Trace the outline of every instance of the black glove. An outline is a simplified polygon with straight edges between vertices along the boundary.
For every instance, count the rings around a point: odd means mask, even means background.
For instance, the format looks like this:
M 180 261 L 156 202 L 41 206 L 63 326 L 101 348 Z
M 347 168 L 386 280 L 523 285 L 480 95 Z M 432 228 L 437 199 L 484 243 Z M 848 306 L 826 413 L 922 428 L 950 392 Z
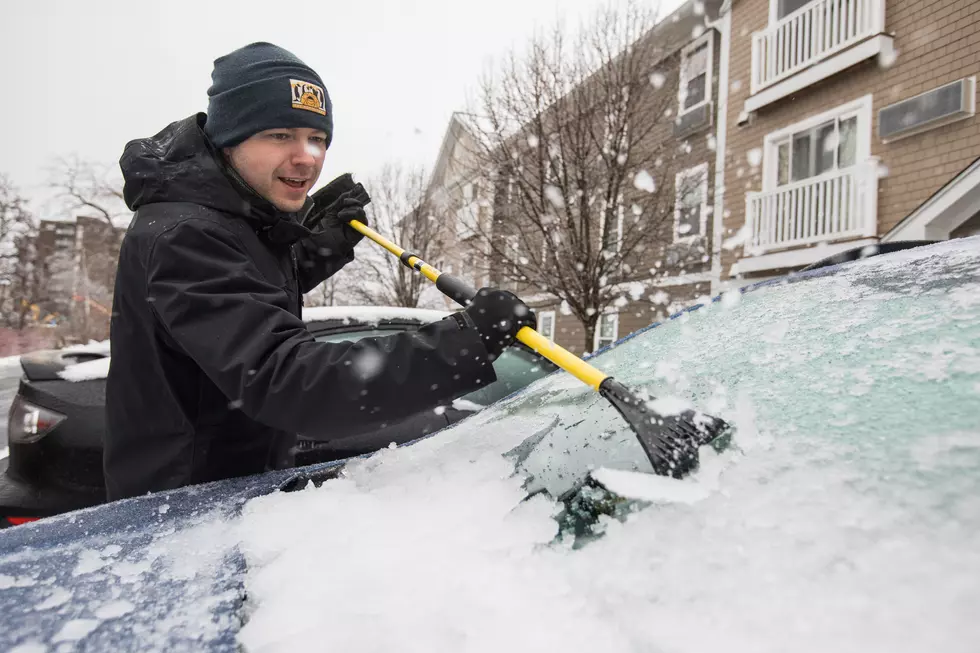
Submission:
M 517 296 L 510 292 L 491 288 L 482 288 L 464 311 L 479 332 L 488 353 L 488 359 L 493 362 L 505 348 L 514 342 L 517 332 L 524 326 L 536 327 L 536 315 Z
M 372 199 L 360 183 L 355 183 L 351 175 L 347 173 L 332 181 L 312 196 L 315 205 L 303 224 L 313 232 L 310 239 L 320 256 L 348 255 L 363 238 L 361 234 L 348 225 L 349 221 L 355 219 L 365 224 L 368 223 L 364 208 Z

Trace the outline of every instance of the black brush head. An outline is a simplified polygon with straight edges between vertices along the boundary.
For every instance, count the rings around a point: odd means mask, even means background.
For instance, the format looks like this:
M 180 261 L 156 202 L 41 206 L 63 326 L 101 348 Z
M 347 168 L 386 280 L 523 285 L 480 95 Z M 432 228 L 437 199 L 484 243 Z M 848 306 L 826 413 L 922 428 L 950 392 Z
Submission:
M 600 394 L 611 402 L 635 432 L 654 469 L 656 474 L 680 479 L 697 469 L 699 463 L 698 448 L 708 444 L 719 451 L 726 449 L 731 439 L 731 426 L 719 418 L 690 410 L 670 415 L 660 415 L 649 408 L 647 400 L 641 399 L 620 383 L 609 377 L 602 382 L 599 389 Z

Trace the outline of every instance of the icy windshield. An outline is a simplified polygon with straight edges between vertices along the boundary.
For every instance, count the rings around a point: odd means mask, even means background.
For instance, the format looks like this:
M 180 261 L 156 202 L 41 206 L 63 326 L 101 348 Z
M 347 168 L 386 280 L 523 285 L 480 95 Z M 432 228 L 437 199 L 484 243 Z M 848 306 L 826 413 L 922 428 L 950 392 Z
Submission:
M 238 637 L 248 650 L 284 651 L 312 645 L 327 633 L 339 650 L 391 650 L 411 641 L 416 650 L 499 650 L 519 642 L 523 650 L 807 651 L 969 651 L 980 636 L 974 610 L 980 596 L 980 358 L 980 241 L 972 239 L 865 261 L 831 275 L 736 295 L 634 337 L 595 359 L 595 364 L 636 387 L 692 404 L 728 420 L 737 428 L 734 446 L 719 456 L 703 450 L 701 471 L 683 482 L 631 472 L 648 468 L 640 449 L 613 409 L 564 373 L 540 381 L 525 392 L 419 443 L 348 464 L 343 477 L 302 492 L 258 498 L 246 505 L 242 525 L 251 616 Z M 590 471 L 622 494 L 642 499 L 616 518 L 600 517 L 596 526 L 602 536 L 579 548 L 559 535 L 560 493 L 583 482 Z
M 717 302 L 632 338 L 597 358 L 595 364 L 622 381 L 661 397 L 674 398 L 733 421 L 738 427 L 737 445 L 749 451 L 774 437 L 785 438 L 798 446 L 884 458 L 901 467 L 911 441 L 920 439 L 940 422 L 949 433 L 980 427 L 980 396 L 976 385 L 980 371 L 980 321 L 980 243 L 973 239 L 945 247 L 946 256 L 926 255 L 935 249 L 908 252 L 855 265 L 835 275 L 768 287 L 742 295 L 733 291 Z M 557 423 L 525 459 L 522 466 L 555 496 L 568 489 L 594 465 L 646 471 L 650 468 L 635 438 L 604 401 L 566 378 L 537 393 L 530 393 L 501 412 L 517 417 L 553 410 Z

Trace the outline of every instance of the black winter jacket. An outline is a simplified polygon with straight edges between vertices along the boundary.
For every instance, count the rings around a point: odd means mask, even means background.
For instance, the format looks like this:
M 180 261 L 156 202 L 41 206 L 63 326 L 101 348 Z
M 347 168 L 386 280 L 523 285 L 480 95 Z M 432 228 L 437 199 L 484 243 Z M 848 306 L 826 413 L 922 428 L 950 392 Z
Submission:
M 309 234 L 296 214 L 284 214 L 249 188 L 226 167 L 203 133 L 204 113 L 169 125 L 155 137 L 129 142 L 121 159 L 127 205 L 136 212 L 121 247 L 111 322 L 111 363 L 107 383 L 107 425 L 104 465 L 109 500 L 289 466 L 296 433 L 322 440 L 331 439 L 331 425 L 345 423 L 372 424 L 395 420 L 459 396 L 496 379 L 478 333 L 448 318 L 411 333 L 338 344 L 316 343 L 301 319 L 302 295 L 354 258 L 352 254 L 323 258 L 303 244 Z M 359 364 L 380 357 L 385 365 Z

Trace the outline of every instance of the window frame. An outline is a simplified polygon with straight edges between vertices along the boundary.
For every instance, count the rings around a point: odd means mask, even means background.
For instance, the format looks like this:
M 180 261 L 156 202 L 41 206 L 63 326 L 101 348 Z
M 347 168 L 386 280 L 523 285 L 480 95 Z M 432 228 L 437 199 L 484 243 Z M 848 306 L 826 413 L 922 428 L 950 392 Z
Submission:
M 704 34 L 693 41 L 682 49 L 679 69 L 678 106 L 678 118 L 711 103 L 713 99 L 713 85 L 712 80 L 714 72 L 714 30 L 708 29 Z M 684 108 L 685 94 L 688 80 L 685 76 L 686 69 L 685 62 L 691 54 L 707 42 L 707 58 L 705 74 L 705 97 L 701 102 L 688 108 Z
M 705 162 L 676 173 L 675 182 L 673 240 L 675 244 L 693 242 L 707 236 L 707 221 L 709 201 L 708 190 L 709 164 Z M 679 233 L 682 195 L 681 190 L 687 183 L 687 178 L 701 177 L 700 189 L 702 194 L 702 201 L 699 214 L 700 234 L 684 235 Z
M 781 18 L 779 16 L 779 4 L 780 0 L 769 0 L 769 27 L 773 26 L 789 17 L 817 0 L 809 0 L 802 6 L 792 12 L 788 13 L 785 17 Z
M 606 216 L 608 212 L 605 199 L 602 200 L 603 208 L 600 214 L 600 251 L 606 251 L 618 253 L 621 251 L 623 242 L 623 230 L 625 211 L 625 206 L 624 197 L 622 193 L 617 196 L 616 203 L 616 214 L 617 218 L 616 237 L 616 246 L 614 250 L 610 247 L 606 246 L 605 239 L 606 233 L 605 229 L 606 225 Z
M 616 342 L 619 338 L 619 312 L 609 311 L 601 314 L 595 328 L 593 347 L 593 352 L 597 351 L 602 348 Z M 602 322 L 604 318 L 611 318 L 613 322 L 613 335 L 611 340 L 605 345 L 600 345 L 602 326 Z
M 810 131 L 823 124 L 832 120 L 836 122 L 838 133 L 840 121 L 853 117 L 857 117 L 856 132 L 855 167 L 871 157 L 872 123 L 872 95 L 868 94 L 767 134 L 763 137 L 763 192 L 768 192 L 787 187 L 795 183 L 808 182 L 839 171 L 837 157 L 835 152 L 835 167 L 828 171 L 799 180 L 793 181 L 792 144 L 789 149 L 789 172 L 787 184 L 778 186 L 778 147 L 785 142 L 792 142 L 793 136 L 806 131 Z
M 537 311 L 537 317 L 538 321 L 536 330 L 544 337 L 553 342 L 554 340 L 556 329 L 556 311 L 552 310 L 547 311 Z M 542 319 L 549 316 L 551 320 L 551 331 L 549 335 L 542 327 Z

